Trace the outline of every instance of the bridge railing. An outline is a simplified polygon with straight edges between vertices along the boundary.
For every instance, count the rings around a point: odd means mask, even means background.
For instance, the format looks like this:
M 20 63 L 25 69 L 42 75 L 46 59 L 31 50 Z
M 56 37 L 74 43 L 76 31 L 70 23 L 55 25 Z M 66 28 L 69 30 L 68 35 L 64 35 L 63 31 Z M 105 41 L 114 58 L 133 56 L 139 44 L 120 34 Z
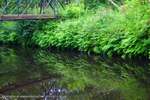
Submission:
M 59 11 L 59 8 L 62 8 L 63 6 L 62 2 L 59 0 L 0 0 L 0 13 L 1 17 L 3 15 L 26 15 L 24 14 L 38 15 L 43 14 L 47 15 L 51 15 L 55 16 L 58 15 Z

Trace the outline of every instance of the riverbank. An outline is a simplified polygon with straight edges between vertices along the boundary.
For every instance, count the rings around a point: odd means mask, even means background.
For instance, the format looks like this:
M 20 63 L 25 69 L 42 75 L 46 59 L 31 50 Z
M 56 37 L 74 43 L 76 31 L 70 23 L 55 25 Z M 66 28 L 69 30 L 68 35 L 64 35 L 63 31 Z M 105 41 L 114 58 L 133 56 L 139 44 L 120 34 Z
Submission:
M 148 2 L 144 4 L 140 2 L 136 2 L 139 0 L 132 0 L 134 1 L 127 2 L 125 8 L 120 8 L 119 11 L 113 9 L 109 7 L 99 7 L 95 10 L 87 10 L 83 9 L 83 6 L 75 5 L 69 5 L 63 13 L 62 19 L 55 21 L 31 21 L 11 22 L 13 23 L 8 22 L 4 22 L 3 25 L 6 29 L 0 29 L 0 42 L 5 43 L 19 44 L 31 46 L 35 45 L 44 48 L 54 47 L 59 48 L 65 48 L 74 49 L 85 52 L 89 53 L 91 52 L 97 54 L 106 54 L 109 56 L 118 55 L 124 58 L 127 57 L 139 57 L 143 56 L 147 58 L 150 57 L 150 25 L 149 21 L 150 15 L 149 16 L 150 10 L 150 6 Z M 8 29 L 10 25 L 11 29 Z

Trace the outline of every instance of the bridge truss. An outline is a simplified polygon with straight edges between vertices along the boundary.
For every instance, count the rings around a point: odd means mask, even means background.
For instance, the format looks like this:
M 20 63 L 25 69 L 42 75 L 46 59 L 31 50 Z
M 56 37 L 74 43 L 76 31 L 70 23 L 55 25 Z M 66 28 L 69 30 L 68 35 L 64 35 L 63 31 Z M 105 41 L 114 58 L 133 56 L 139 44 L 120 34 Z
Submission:
M 61 0 L 0 0 L 0 21 L 11 20 L 17 20 L 28 19 L 26 20 L 33 19 L 52 19 L 57 17 L 59 13 L 59 10 L 63 8 L 63 1 Z

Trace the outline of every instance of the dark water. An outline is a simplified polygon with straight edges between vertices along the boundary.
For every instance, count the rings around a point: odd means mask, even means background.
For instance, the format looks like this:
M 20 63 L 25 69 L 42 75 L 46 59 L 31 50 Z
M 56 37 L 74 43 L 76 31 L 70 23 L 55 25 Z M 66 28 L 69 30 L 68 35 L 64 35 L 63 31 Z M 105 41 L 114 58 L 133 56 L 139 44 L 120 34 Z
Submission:
M 116 58 L 112 59 L 108 59 L 104 57 L 94 56 L 88 56 L 83 54 L 68 52 L 46 51 L 42 50 L 17 48 L 0 47 L 0 94 L 2 100 L 150 100 L 150 67 L 149 62 L 144 60 L 134 61 L 126 61 Z

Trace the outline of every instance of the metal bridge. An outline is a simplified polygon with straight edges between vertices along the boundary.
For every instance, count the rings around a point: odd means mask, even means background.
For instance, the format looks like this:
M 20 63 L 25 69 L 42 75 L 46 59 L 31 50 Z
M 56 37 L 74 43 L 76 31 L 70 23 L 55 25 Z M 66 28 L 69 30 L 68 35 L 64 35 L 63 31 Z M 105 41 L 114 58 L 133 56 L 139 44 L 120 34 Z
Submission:
M 64 8 L 63 7 L 64 0 L 0 0 L 0 21 L 18 20 L 26 20 L 43 19 L 53 19 L 57 18 L 57 17 L 59 13 L 60 8 Z M 65 4 L 66 2 L 66 0 L 65 0 Z

